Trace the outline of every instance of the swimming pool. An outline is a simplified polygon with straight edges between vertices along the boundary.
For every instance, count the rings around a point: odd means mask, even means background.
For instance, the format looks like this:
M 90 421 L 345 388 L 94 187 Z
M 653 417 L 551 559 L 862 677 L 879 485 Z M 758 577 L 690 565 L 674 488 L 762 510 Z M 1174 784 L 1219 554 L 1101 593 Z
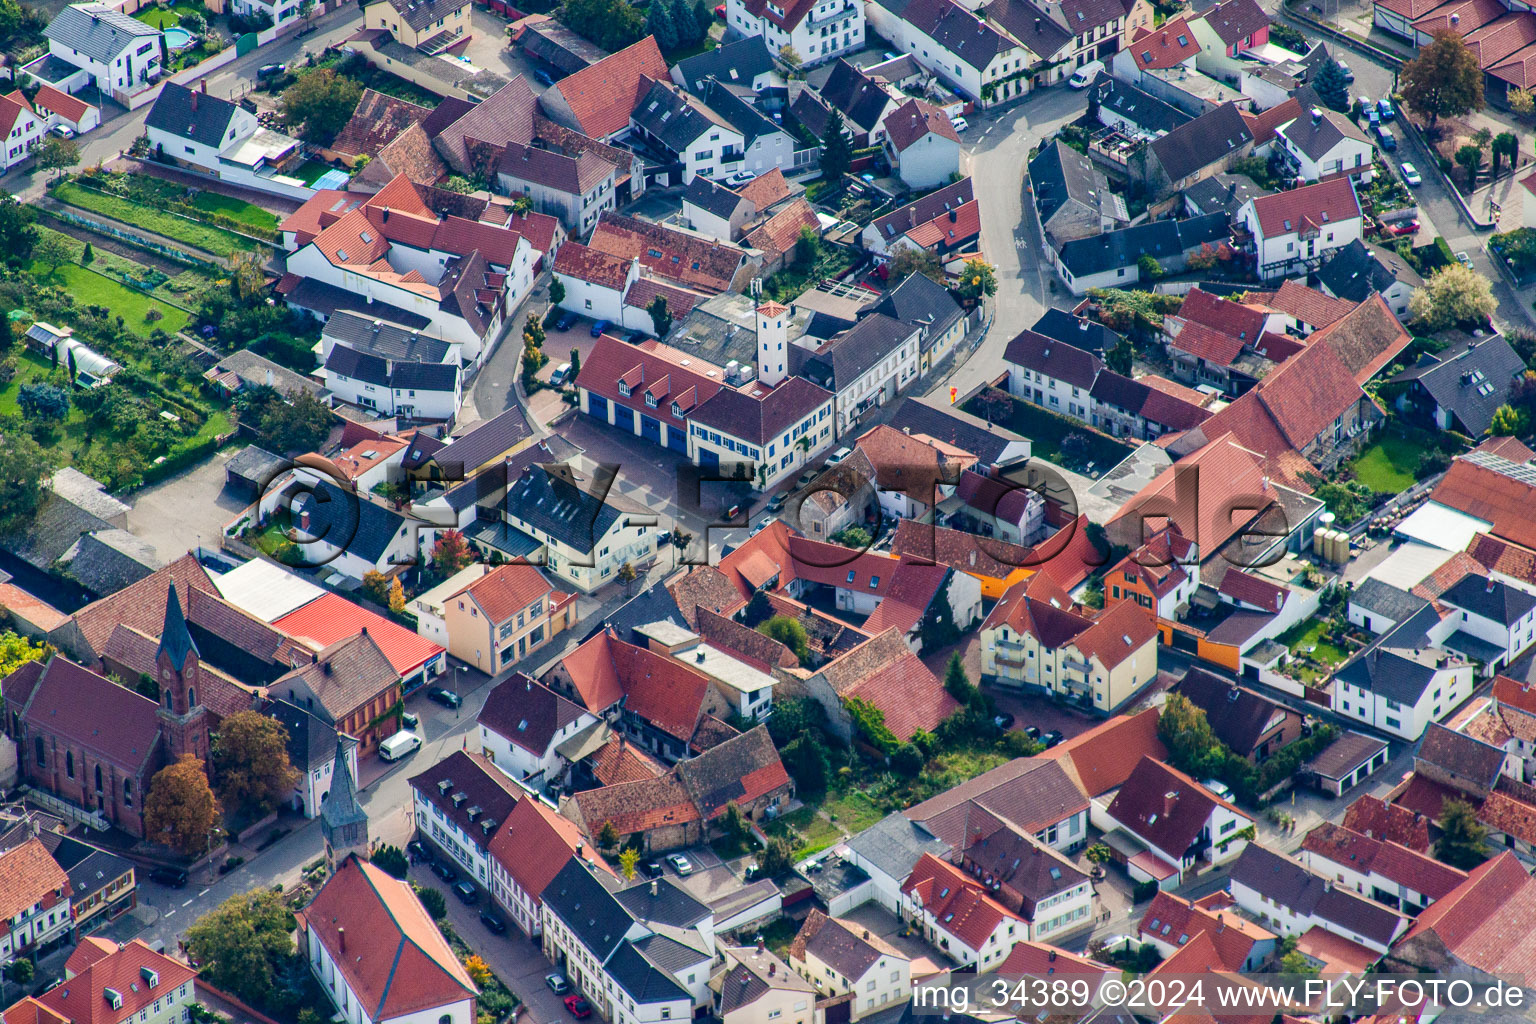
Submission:
M 163 34 L 168 48 L 172 50 L 179 50 L 184 49 L 192 45 L 193 39 L 191 33 L 184 29 L 176 27 L 170 27 L 163 30 Z

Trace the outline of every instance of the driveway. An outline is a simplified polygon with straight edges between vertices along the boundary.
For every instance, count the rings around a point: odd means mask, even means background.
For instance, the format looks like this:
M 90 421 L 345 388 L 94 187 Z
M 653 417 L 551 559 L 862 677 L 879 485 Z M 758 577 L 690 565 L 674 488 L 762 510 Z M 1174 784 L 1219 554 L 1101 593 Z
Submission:
M 541 94 L 547 87 L 534 75 L 535 63 L 522 54 L 520 50 L 508 46 L 507 30 L 509 23 L 505 18 L 477 4 L 471 7 L 471 30 L 474 34 L 462 54 L 478 67 L 494 71 L 509 78 L 523 77 L 535 94 Z
M 129 495 L 128 500 L 133 507 L 127 518 L 129 531 L 154 547 L 162 562 L 167 563 L 182 555 L 194 544 L 212 548 L 218 548 L 224 527 L 250 502 L 225 490 L 225 464 L 242 446 L 231 446 L 219 452 L 212 458 L 174 476 Z

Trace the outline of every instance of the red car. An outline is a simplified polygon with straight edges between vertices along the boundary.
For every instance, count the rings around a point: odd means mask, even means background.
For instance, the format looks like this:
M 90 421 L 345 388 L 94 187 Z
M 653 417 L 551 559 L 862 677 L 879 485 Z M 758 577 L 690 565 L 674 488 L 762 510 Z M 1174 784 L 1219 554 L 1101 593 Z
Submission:
M 591 1016 L 591 1006 L 581 995 L 572 994 L 565 997 L 563 1001 L 566 1008 L 576 1019 L 585 1019 Z
M 1388 225 L 1387 229 L 1389 233 L 1395 236 L 1411 235 L 1416 233 L 1420 227 L 1420 223 L 1416 219 L 1414 220 Z
M 714 12 L 716 17 L 723 21 L 726 21 L 726 8 L 723 4 L 715 7 Z

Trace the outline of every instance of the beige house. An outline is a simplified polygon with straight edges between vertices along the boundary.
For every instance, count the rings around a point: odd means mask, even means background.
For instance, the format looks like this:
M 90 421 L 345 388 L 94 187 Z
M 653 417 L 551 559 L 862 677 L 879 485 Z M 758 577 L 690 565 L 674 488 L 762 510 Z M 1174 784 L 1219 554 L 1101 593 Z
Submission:
M 364 7 L 364 29 L 380 29 L 390 32 L 398 42 L 430 54 L 442 53 L 465 35 L 469 27 L 470 0 L 382 0 Z
M 813 909 L 790 947 L 790 963 L 795 972 L 812 984 L 823 998 L 850 996 L 849 1019 L 855 1021 L 910 999 L 911 985 L 911 962 L 904 954 L 862 925 L 830 917 Z
M 824 1024 L 825 1012 L 815 1006 L 819 994 L 810 983 L 796 974 L 779 958 L 760 946 L 754 947 L 723 947 L 720 952 L 724 959 L 723 967 L 709 982 L 715 996 L 715 1015 L 725 1024 Z
M 507 564 L 494 568 L 441 602 L 449 652 L 461 660 L 493 675 L 507 668 L 572 624 L 575 608 L 575 595 L 557 591 L 537 568 L 527 564 Z

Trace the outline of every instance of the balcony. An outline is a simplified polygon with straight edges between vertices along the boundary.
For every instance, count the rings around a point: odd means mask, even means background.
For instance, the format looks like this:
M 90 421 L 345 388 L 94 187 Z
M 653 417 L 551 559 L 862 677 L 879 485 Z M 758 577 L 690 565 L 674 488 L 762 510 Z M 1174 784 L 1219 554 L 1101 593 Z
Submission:
M 808 25 L 813 28 L 832 23 L 850 16 L 856 11 L 856 6 L 852 3 L 848 3 L 828 14 L 819 16 L 813 14 L 808 20 Z

